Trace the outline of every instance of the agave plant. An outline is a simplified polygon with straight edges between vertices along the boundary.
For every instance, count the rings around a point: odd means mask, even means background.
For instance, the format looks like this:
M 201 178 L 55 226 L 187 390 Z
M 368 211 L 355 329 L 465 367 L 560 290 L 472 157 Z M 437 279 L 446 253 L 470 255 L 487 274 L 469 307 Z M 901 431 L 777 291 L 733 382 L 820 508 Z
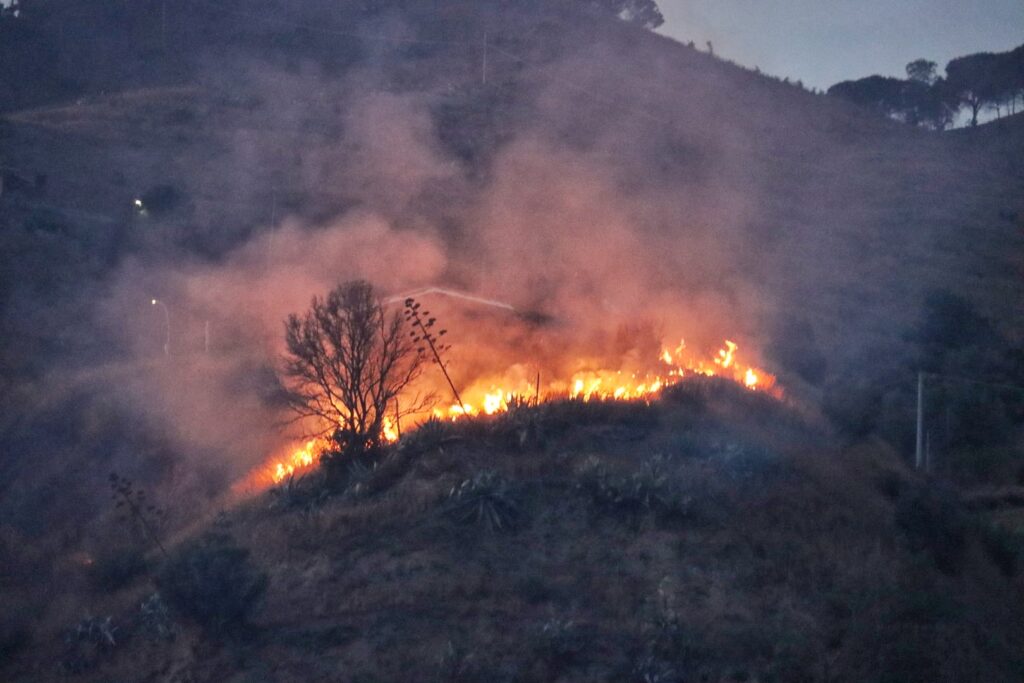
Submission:
M 682 680 L 671 666 L 653 656 L 647 655 L 634 665 L 632 673 L 632 679 L 638 683 L 675 683 Z
M 425 453 L 441 446 L 453 439 L 453 424 L 446 420 L 431 416 L 408 434 L 403 436 L 400 447 L 406 450 L 410 449 L 416 453 Z
M 691 502 L 689 497 L 684 495 L 677 480 L 668 467 L 668 461 L 663 455 L 653 455 L 642 462 L 636 471 L 629 475 L 613 473 L 597 460 L 589 458 L 581 469 L 577 488 L 587 491 L 599 505 L 614 509 L 622 509 L 656 513 L 662 515 L 687 515 Z
M 449 517 L 463 524 L 480 524 L 491 531 L 499 531 L 512 530 L 522 519 L 522 510 L 516 495 L 508 481 L 495 472 L 488 469 L 462 481 L 450 490 L 446 504 L 446 512 Z

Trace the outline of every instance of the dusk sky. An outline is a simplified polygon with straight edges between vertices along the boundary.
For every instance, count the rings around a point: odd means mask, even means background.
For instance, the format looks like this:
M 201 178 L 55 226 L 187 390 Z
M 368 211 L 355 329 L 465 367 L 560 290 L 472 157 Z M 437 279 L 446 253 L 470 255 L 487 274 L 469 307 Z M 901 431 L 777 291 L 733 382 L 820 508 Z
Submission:
M 806 85 L 825 88 L 837 82 L 877 73 L 903 77 L 905 64 L 922 56 L 938 63 L 940 71 L 951 58 L 979 51 L 1003 51 L 1024 43 L 1024 0 L 859 0 L 790 0 L 778 3 L 761 0 L 657 0 L 666 21 L 660 32 L 685 42 L 692 39 L 702 50 L 709 39 L 720 56 L 774 75 L 803 80 Z
M 861 0 L 786 0 L 777 3 L 760 0 L 657 0 L 666 22 L 658 31 L 684 42 L 692 40 L 703 50 L 710 39 L 718 55 L 749 67 L 757 67 L 770 74 L 802 81 L 807 85 L 825 89 L 836 82 L 876 74 L 903 77 L 905 64 L 922 56 L 938 63 L 940 71 L 954 57 L 981 51 L 1004 51 L 1024 43 L 1024 0 Z M 10 0 L 0 0 L 0 6 L 10 4 Z

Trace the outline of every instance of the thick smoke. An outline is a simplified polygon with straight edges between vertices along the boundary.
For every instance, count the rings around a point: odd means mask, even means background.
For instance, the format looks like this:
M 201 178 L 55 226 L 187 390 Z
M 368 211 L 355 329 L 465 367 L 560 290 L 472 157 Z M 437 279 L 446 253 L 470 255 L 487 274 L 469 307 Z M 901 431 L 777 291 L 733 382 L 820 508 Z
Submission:
M 156 368 L 119 385 L 125 401 L 165 428 L 183 452 L 226 460 L 236 474 L 262 461 L 281 439 L 281 410 L 273 401 L 273 368 L 282 349 L 282 320 L 343 280 L 368 279 L 386 296 L 430 286 L 447 287 L 510 303 L 526 317 L 461 302 L 431 300 L 451 332 L 453 372 L 463 387 L 494 378 L 516 379 L 572 372 L 588 361 L 610 369 L 637 369 L 656 359 L 661 343 L 686 343 L 710 355 L 726 337 L 737 340 L 750 363 L 759 361 L 755 341 L 763 303 L 746 267 L 742 227 L 752 213 L 754 195 L 738 193 L 723 177 L 743 167 L 736 135 L 702 114 L 717 103 L 694 104 L 689 97 L 650 91 L 614 72 L 613 48 L 588 49 L 540 70 L 513 108 L 518 119 L 487 167 L 465 162 L 444 145 L 435 112 L 450 94 L 451 84 L 426 84 L 421 89 L 384 89 L 387 78 L 375 68 L 356 72 L 339 83 L 309 68 L 283 75 L 260 65 L 232 65 L 243 73 L 235 87 L 264 103 L 259 118 L 237 128 L 230 151 L 212 159 L 194 186 L 215 187 L 224 205 L 266 200 L 262 165 L 289 169 L 290 193 L 308 198 L 309 206 L 275 205 L 276 222 L 261 221 L 250 237 L 215 262 L 173 258 L 124 264 L 97 313 L 102 328 L 135 358 Z M 149 304 L 151 295 L 167 306 L 171 323 L 170 360 L 161 358 L 165 324 L 162 308 Z M 689 113 L 683 122 L 671 120 L 672 107 L 681 99 Z M 613 95 L 590 95 L 608 89 L 609 78 L 622 88 Z

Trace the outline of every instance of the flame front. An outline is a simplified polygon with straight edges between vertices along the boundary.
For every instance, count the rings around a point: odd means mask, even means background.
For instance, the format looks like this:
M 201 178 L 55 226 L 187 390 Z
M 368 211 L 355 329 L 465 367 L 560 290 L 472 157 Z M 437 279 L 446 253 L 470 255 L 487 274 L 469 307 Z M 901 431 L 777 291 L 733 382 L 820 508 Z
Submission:
M 461 392 L 462 402 L 433 409 L 432 416 L 454 421 L 470 416 L 493 415 L 507 411 L 516 401 L 537 402 L 561 398 L 586 401 L 595 400 L 648 400 L 665 388 L 693 376 L 717 376 L 733 381 L 750 390 L 765 391 L 777 396 L 782 394 L 775 386 L 776 378 L 765 371 L 739 362 L 739 345 L 729 339 L 710 357 L 699 358 L 682 340 L 673 348 L 665 347 L 646 371 L 603 370 L 598 362 L 578 361 L 581 368 L 566 378 L 556 378 L 540 384 L 540 375 L 534 372 L 532 379 L 522 365 L 512 366 L 500 375 L 478 379 Z M 270 469 L 273 483 L 278 483 L 296 473 L 311 468 L 331 445 L 326 439 L 310 439 L 273 462 Z M 387 442 L 397 441 L 401 433 L 398 417 L 382 417 L 382 435 Z M 408 418 L 412 428 L 430 416 L 425 414 Z
M 495 414 L 508 410 L 509 404 L 516 400 L 548 400 L 560 397 L 586 401 L 593 400 L 635 400 L 648 398 L 690 376 L 718 376 L 734 381 L 751 390 L 768 391 L 776 395 L 780 393 L 775 387 L 776 377 L 760 369 L 740 363 L 738 357 L 739 345 L 730 340 L 725 340 L 722 347 L 708 360 L 699 359 L 690 352 L 683 340 L 674 348 L 663 348 L 653 369 L 643 372 L 628 372 L 621 370 L 595 369 L 581 369 L 566 380 L 553 379 L 541 386 L 538 379 L 532 383 L 523 377 L 523 373 L 506 372 L 504 377 L 475 382 L 462 395 L 462 404 L 454 403 L 445 408 L 434 408 L 433 417 L 456 420 L 466 416 Z
M 302 446 L 292 451 L 288 458 L 275 464 L 272 471 L 273 482 L 277 483 L 293 475 L 296 471 L 310 468 L 316 462 L 327 444 L 317 439 L 310 439 Z

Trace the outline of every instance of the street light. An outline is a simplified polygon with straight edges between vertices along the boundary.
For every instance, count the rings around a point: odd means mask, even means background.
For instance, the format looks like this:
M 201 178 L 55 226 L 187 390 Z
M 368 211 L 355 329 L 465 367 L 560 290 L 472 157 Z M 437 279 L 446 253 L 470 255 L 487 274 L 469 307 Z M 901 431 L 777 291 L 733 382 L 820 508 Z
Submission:
M 155 298 L 151 299 L 151 305 L 157 306 L 158 305 L 163 309 L 165 317 L 165 339 L 164 350 L 165 356 L 169 358 L 170 338 L 170 320 L 168 307 L 161 301 Z

